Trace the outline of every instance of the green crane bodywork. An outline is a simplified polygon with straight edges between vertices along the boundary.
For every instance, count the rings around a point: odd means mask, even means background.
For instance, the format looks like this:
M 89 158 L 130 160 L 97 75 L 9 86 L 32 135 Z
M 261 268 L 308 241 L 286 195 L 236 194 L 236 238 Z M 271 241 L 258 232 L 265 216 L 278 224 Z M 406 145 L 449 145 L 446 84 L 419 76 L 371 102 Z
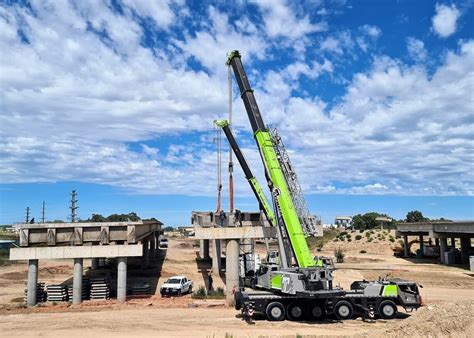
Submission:
M 254 136 L 263 162 L 266 170 L 268 184 L 272 191 L 272 197 L 275 201 L 289 239 L 291 243 L 291 249 L 294 255 L 297 265 L 302 268 L 311 267 L 315 266 L 315 261 L 310 252 L 299 218 L 297 214 L 281 167 L 275 151 L 273 142 L 269 131 L 264 123 L 241 61 L 241 57 L 239 51 L 232 51 L 229 55 L 226 64 L 232 67 L 237 79 L 242 98 L 244 102 L 253 131 Z

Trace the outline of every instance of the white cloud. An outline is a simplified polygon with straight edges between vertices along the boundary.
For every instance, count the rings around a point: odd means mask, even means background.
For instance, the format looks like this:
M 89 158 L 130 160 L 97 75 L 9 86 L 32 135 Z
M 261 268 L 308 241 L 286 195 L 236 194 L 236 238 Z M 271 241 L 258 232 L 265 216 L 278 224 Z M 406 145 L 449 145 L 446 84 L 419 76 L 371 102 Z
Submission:
M 407 49 L 410 56 L 417 61 L 422 61 L 426 60 L 427 56 L 427 53 L 424 44 L 421 40 L 412 37 L 408 37 L 407 40 Z
M 457 20 L 461 14 L 454 4 L 449 6 L 442 4 L 436 4 L 436 13 L 432 20 L 433 29 L 440 37 L 444 38 L 448 37 L 454 33 L 455 33 Z
M 269 37 L 285 37 L 293 39 L 301 38 L 308 34 L 325 31 L 329 28 L 325 22 L 312 23 L 308 15 L 304 15 L 298 14 L 296 10 L 290 7 L 286 0 L 269 1 L 263 0 L 254 1 L 262 12 L 266 31 Z
M 363 31 L 369 36 L 374 39 L 375 39 L 379 38 L 381 34 L 381 30 L 377 26 L 367 25 L 368 24 L 361 26 L 361 30 Z

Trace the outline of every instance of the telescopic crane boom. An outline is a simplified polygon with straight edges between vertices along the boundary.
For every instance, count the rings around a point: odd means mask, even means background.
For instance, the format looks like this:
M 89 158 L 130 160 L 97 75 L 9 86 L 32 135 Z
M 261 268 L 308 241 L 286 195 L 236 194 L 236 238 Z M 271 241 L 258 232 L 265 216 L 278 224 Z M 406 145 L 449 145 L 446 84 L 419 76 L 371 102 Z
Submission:
M 315 261 L 308 247 L 304 233 L 283 172 L 275 150 L 271 135 L 261 116 L 253 91 L 250 86 L 249 82 L 242 63 L 240 53 L 235 50 L 230 53 L 226 64 L 232 66 L 241 94 L 253 132 L 266 172 L 267 181 L 272 193 L 272 197 L 274 200 L 277 225 L 284 230 L 289 240 L 289 245 L 294 256 L 297 266 L 303 268 L 315 266 Z

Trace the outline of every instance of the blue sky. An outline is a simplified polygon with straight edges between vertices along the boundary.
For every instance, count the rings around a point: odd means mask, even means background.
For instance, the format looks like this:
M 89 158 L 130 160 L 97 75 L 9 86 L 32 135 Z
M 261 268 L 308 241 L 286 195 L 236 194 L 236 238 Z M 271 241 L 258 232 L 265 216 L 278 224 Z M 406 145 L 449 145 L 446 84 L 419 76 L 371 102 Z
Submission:
M 291 154 L 311 210 L 329 223 L 337 216 L 377 210 L 401 219 L 411 209 L 419 209 L 431 218 L 474 219 L 473 149 L 474 33 L 473 1 L 251 1 L 209 2 L 116 0 L 112 1 L 0 1 L 0 161 L 0 224 L 22 221 L 25 207 L 30 206 L 34 217 L 39 217 L 42 200 L 47 202 L 46 219 L 66 219 L 70 191 L 75 188 L 79 194 L 79 217 L 86 218 L 93 213 L 109 214 L 135 212 L 144 217 L 156 217 L 172 225 L 188 224 L 191 210 L 213 210 L 216 204 L 216 153 L 212 120 L 227 116 L 227 70 L 224 64 L 228 50 L 239 49 L 266 123 L 279 129 Z M 251 166 L 263 185 L 263 170 L 234 81 L 234 130 Z M 258 207 L 238 167 L 235 171 L 237 208 L 254 211 Z

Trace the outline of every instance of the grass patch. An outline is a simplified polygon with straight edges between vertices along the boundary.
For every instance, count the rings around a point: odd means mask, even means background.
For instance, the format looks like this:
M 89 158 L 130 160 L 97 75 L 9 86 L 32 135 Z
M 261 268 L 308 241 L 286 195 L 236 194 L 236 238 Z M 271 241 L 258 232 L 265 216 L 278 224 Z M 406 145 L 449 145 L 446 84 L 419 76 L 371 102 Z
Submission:
M 218 287 L 214 290 L 212 290 L 208 292 L 205 287 L 201 285 L 201 286 L 197 287 L 199 288 L 193 292 L 192 297 L 194 299 L 224 299 L 225 297 L 225 293 L 223 288 L 222 287 Z

